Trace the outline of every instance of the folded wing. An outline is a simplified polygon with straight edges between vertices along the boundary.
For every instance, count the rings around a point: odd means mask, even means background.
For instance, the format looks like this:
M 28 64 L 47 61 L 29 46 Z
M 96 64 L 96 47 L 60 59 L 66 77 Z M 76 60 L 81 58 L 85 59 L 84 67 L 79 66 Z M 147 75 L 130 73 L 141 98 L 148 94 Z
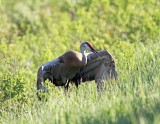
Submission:
M 98 51 L 98 52 L 101 57 L 99 57 L 94 53 L 89 53 L 87 56 L 88 63 L 83 67 L 79 70 L 81 71 L 77 73 L 75 77 L 70 81 L 73 82 L 78 86 L 79 83 L 82 82 L 96 80 L 94 81 L 99 80 L 113 78 L 117 79 L 117 73 L 116 69 L 115 62 L 112 56 L 109 52 L 105 50 L 100 50 L 102 51 Z

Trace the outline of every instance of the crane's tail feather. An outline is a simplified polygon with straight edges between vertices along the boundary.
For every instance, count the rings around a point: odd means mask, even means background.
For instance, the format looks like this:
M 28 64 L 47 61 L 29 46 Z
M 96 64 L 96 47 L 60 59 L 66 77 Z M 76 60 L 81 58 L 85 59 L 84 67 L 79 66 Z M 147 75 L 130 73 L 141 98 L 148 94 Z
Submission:
M 42 85 L 43 80 L 44 81 L 42 73 L 42 68 L 41 66 L 38 70 L 37 75 L 37 93 L 36 93 L 39 100 L 41 100 L 40 93 L 38 92 L 43 91 L 41 92 L 46 92 L 46 88 Z

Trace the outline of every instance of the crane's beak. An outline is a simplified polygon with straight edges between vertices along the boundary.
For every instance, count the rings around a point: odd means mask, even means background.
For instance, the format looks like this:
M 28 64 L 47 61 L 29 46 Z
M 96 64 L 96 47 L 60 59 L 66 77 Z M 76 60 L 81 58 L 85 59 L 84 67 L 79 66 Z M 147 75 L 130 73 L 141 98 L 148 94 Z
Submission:
M 101 58 L 100 54 L 93 48 L 91 48 L 92 52 L 93 52 L 99 56 Z

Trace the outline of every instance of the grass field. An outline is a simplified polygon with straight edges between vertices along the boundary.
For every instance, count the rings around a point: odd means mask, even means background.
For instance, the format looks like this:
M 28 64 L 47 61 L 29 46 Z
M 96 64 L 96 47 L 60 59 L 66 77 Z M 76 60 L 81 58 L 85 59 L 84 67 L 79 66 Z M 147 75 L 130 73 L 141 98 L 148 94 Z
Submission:
M 158 124 L 160 121 L 160 37 L 160 0 L 96 0 L 46 0 L 0 0 L 0 88 L 0 123 L 5 124 L 60 124 L 58 123 L 67 124 L 99 124 L 103 123 L 108 124 L 116 123 L 121 124 Z M 47 82 L 45 84 L 48 89 L 48 93 L 44 95 L 44 100 L 38 101 L 36 94 L 36 76 L 38 68 L 45 62 L 55 59 L 66 51 L 71 49 L 79 51 L 81 40 L 90 41 L 98 51 L 104 49 L 109 51 L 113 56 L 116 63 L 118 74 L 118 80 L 110 84 L 106 79 L 105 90 L 98 95 L 95 82 L 86 82 L 80 85 L 78 91 L 75 86 L 70 86 L 69 91 L 69 96 L 65 96 L 63 87 L 56 87 Z

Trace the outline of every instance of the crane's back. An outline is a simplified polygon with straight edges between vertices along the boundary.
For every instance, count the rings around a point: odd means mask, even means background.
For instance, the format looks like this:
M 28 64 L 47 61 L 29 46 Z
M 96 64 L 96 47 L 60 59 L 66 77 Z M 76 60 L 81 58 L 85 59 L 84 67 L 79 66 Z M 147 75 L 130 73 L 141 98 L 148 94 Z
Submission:
M 82 55 L 80 52 L 74 51 L 69 51 L 65 53 L 61 56 L 61 61 L 67 66 L 78 68 L 76 67 L 82 67 L 83 66 Z

